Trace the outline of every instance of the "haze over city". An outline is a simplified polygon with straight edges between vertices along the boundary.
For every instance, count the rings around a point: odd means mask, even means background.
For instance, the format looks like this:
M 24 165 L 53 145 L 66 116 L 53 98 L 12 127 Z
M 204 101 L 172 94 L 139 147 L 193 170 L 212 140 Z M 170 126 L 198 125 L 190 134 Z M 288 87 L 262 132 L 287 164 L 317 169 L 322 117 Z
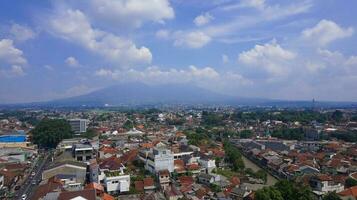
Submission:
M 244 97 L 289 100 L 310 100 L 314 98 L 320 101 L 357 101 L 357 25 L 355 9 L 357 2 L 353 0 L 340 1 L 334 0 L 212 0 L 208 1 L 196 0 L 146 0 L 118 1 L 110 0 L 70 1 L 15 1 L 5 0 L 0 2 L 0 103 L 5 104 L 12 103 L 39 102 L 70 97 L 85 94 L 110 86 L 134 82 L 156 85 L 176 84 L 200 87 L 220 94 Z

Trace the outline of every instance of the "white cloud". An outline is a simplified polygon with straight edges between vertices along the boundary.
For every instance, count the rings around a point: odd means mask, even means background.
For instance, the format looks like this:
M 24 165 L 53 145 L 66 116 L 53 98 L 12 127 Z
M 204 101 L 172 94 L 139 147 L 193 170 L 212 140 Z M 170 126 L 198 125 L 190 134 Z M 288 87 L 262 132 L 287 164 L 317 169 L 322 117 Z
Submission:
M 266 71 L 270 74 L 274 76 L 286 75 L 289 71 L 289 62 L 296 57 L 296 54 L 288 50 L 284 49 L 278 44 L 274 41 L 262 45 L 256 45 L 253 49 L 240 53 L 239 56 L 238 61 L 249 66 L 253 66 L 258 69 L 262 69 Z
M 1 40 L 0 41 L 0 62 L 2 61 L 11 64 L 26 64 L 27 62 L 27 61 L 23 56 L 23 52 L 19 49 L 18 49 L 13 45 L 13 41 L 9 39 L 3 39 Z
M 192 65 L 185 69 L 176 69 L 172 68 L 168 69 L 161 69 L 155 66 L 146 68 L 142 71 L 137 70 L 133 69 L 127 70 L 120 70 L 100 69 L 94 74 L 99 77 L 112 79 L 118 81 L 124 82 L 131 81 L 136 81 L 143 82 L 147 84 L 159 84 L 182 83 L 186 83 L 195 84 L 204 87 L 208 89 L 214 89 L 229 87 L 233 85 L 238 86 L 238 85 L 243 86 L 248 85 L 252 83 L 251 81 L 246 79 L 241 75 L 237 73 L 233 72 L 221 73 L 217 72 L 214 68 L 209 67 L 199 68 Z
M 98 19 L 102 21 L 104 20 L 111 23 L 111 25 L 116 25 L 116 26 L 124 24 L 128 27 L 129 26 L 139 27 L 145 22 L 150 21 L 162 23 L 165 20 L 175 18 L 174 9 L 170 6 L 170 2 L 167 0 L 91 0 L 91 10 Z
M 223 64 L 227 64 L 229 61 L 229 57 L 225 54 L 223 54 L 222 57 L 222 62 Z
M 50 65 L 44 65 L 43 67 L 48 70 L 51 71 L 55 69 Z
M 98 70 L 95 74 L 102 77 L 109 77 L 116 80 L 129 81 L 140 81 L 153 84 L 170 83 L 182 83 L 194 81 L 199 81 L 205 79 L 215 79 L 219 77 L 219 74 L 212 68 L 208 67 L 202 68 L 198 68 L 194 66 L 189 66 L 189 68 L 185 70 L 180 70 L 171 68 L 167 70 L 162 70 L 154 65 L 153 67 L 149 67 L 142 71 L 132 69 L 128 70 L 116 70 L 102 69 Z
M 265 0 L 241 0 L 240 2 L 232 4 L 227 5 L 222 8 L 222 9 L 228 11 L 243 8 L 250 8 L 248 7 L 259 9 L 263 9 L 265 6 Z
M 170 37 L 171 32 L 169 30 L 161 29 L 162 30 L 158 30 L 156 33 L 156 37 L 160 39 L 169 39 Z
M 188 32 L 184 32 L 178 31 L 180 32 L 175 32 L 174 37 L 175 38 L 174 45 L 177 46 L 181 46 L 191 48 L 200 48 L 206 45 L 211 41 L 211 37 L 207 35 L 203 32 L 199 31 Z
M 352 56 L 348 58 L 346 62 L 347 65 L 356 67 L 357 69 L 357 56 Z
M 198 16 L 193 20 L 195 21 L 193 21 L 196 26 L 202 26 L 207 24 L 211 22 L 210 21 L 214 19 L 214 17 L 209 13 L 207 12 L 203 14 Z
M 81 66 L 77 59 L 71 56 L 67 58 L 66 57 L 65 63 L 70 67 L 76 68 Z
M 11 68 L 10 73 L 15 76 L 21 76 L 25 75 L 25 73 L 22 67 L 23 66 L 16 65 L 12 65 Z
M 317 25 L 311 28 L 305 29 L 302 33 L 303 38 L 308 40 L 312 42 L 316 42 L 320 45 L 324 46 L 338 39 L 340 39 L 352 36 L 352 35 L 354 31 L 352 27 L 346 28 L 340 27 L 339 25 L 332 21 L 326 20 L 325 19 L 320 21 Z
M 135 44 L 131 40 L 122 38 L 118 36 L 98 29 L 94 29 L 84 14 L 78 10 L 66 9 L 68 10 L 62 10 L 56 15 L 49 18 L 49 31 L 53 34 L 67 40 L 77 44 L 97 54 L 104 56 L 108 60 L 117 64 L 128 65 L 142 63 L 151 63 L 152 55 L 149 49 L 143 46 L 144 47 L 137 48 Z
M 3 39 L 1 40 L 0 41 L 0 74 L 1 76 L 10 77 L 21 76 L 25 75 L 25 73 L 22 66 L 27 64 L 27 60 L 23 57 L 23 52 L 19 49 L 18 49 L 13 45 L 13 41 L 9 39 Z M 5 67 L 1 66 L 5 65 Z
M 14 39 L 18 41 L 25 41 L 30 39 L 34 39 L 36 37 L 36 33 L 30 28 L 26 26 L 20 25 L 15 23 L 15 24 L 12 25 L 9 32 Z

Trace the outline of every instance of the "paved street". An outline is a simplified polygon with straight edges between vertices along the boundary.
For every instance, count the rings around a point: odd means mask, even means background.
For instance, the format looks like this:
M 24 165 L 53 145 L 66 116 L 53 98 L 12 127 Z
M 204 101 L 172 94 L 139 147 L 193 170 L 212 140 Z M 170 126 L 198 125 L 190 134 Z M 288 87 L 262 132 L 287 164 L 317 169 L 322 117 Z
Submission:
M 39 159 L 39 160 L 32 170 L 27 178 L 24 182 L 20 189 L 17 191 L 16 192 L 16 199 L 22 200 L 21 199 L 22 195 L 25 194 L 27 195 L 27 199 L 31 199 L 30 198 L 34 193 L 35 190 L 37 186 L 41 180 L 41 176 L 44 169 L 46 165 L 50 162 L 51 158 L 51 153 L 47 153 L 42 159 Z M 33 177 L 31 174 L 33 172 L 35 172 L 35 174 Z M 35 184 L 32 183 L 34 182 Z

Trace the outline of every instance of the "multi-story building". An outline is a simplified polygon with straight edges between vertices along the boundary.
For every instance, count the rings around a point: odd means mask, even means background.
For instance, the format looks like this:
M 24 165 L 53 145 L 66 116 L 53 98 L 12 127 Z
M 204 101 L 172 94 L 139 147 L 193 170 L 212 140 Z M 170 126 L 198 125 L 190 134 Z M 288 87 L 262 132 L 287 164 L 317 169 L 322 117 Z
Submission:
M 88 144 L 75 144 L 72 150 L 74 158 L 78 161 L 88 161 L 93 158 L 95 157 L 94 149 L 93 149 L 92 145 Z
M 174 171 L 174 156 L 171 152 L 166 146 L 166 145 L 162 143 L 158 143 L 152 150 L 148 155 L 146 159 L 146 163 L 145 168 L 151 172 L 153 173 L 157 173 L 161 170 L 168 170 L 170 173 Z
M 70 118 L 69 123 L 71 126 L 72 131 L 74 131 L 76 133 L 82 133 L 87 131 L 87 126 L 89 121 L 85 119 L 71 119 Z
M 344 186 L 343 184 L 334 182 L 331 176 L 320 174 L 322 175 L 318 175 L 311 178 L 309 183 L 314 193 L 320 196 L 321 195 L 323 195 L 329 192 L 336 192 L 336 193 L 340 192 L 344 190 Z
M 128 192 L 130 188 L 130 175 L 125 174 L 123 171 L 117 171 L 113 172 L 107 171 L 106 170 L 104 180 L 103 182 L 107 192 L 111 194 L 116 193 Z

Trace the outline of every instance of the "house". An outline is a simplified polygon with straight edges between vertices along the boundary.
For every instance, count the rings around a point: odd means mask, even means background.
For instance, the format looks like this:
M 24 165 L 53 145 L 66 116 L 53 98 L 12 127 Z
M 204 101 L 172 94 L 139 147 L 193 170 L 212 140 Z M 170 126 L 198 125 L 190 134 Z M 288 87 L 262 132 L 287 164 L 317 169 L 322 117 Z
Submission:
M 65 191 L 60 193 L 58 197 L 58 200 L 96 200 L 97 198 L 95 189 L 83 189 L 85 190 L 77 191 Z
M 199 183 L 206 184 L 204 185 L 209 185 L 215 182 L 215 177 L 213 175 L 204 173 L 200 173 L 197 177 Z
M 32 195 L 31 200 L 37 200 L 42 199 L 48 194 L 53 192 L 57 192 L 64 191 L 63 184 L 61 181 L 54 177 L 48 179 L 47 183 L 42 184 L 37 187 L 35 192 L 33 196 Z
M 310 179 L 309 183 L 313 191 L 316 195 L 321 196 L 329 192 L 336 192 L 336 193 L 340 192 L 344 190 L 344 186 L 343 184 L 334 182 L 333 178 L 328 175 L 323 174 L 319 174 L 312 177 Z
M 110 147 L 103 146 L 103 147 L 99 149 L 99 158 L 104 159 L 102 158 L 107 158 L 115 156 L 119 156 L 119 151 L 117 149 Z
M 338 194 L 342 200 L 357 200 L 357 186 L 353 186 L 353 187 L 348 188 L 338 193 Z
M 76 179 L 77 182 L 82 184 L 84 183 L 86 178 L 87 166 L 85 163 L 74 161 L 62 161 L 64 162 L 59 162 L 54 164 L 50 166 L 42 172 L 42 180 L 46 180 L 54 176 L 61 174 L 71 175 L 75 175 Z
M 162 190 L 166 190 L 169 187 L 170 183 L 170 172 L 167 170 L 161 170 L 160 172 L 159 170 L 158 176 L 160 185 Z
M 198 161 L 200 164 L 200 165 L 206 169 L 206 173 L 211 173 L 213 169 L 215 169 L 216 168 L 215 159 L 214 159 L 211 157 L 203 155 L 203 157 L 202 155 Z
M 155 186 L 154 179 L 150 177 L 147 177 L 143 179 L 143 188 L 146 193 L 150 193 L 154 191 L 155 190 Z
M 169 188 L 165 190 L 165 196 L 167 200 L 177 200 L 183 198 L 183 196 L 182 192 L 177 189 L 176 187 L 172 186 L 170 187 Z
M 250 190 L 249 192 L 246 188 L 238 187 L 234 187 L 231 191 L 229 195 L 232 199 L 237 200 L 242 200 L 252 192 Z

